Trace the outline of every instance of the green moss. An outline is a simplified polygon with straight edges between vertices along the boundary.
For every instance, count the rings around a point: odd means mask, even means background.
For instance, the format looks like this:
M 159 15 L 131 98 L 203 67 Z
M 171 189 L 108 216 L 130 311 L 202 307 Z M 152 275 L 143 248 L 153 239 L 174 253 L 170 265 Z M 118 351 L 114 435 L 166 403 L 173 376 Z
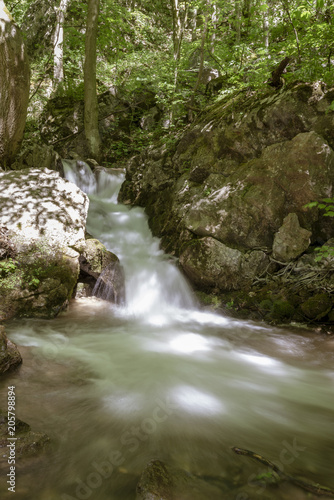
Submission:
M 278 320 L 282 320 L 293 317 L 295 309 L 294 308 L 288 301 L 278 299 L 280 300 L 276 300 L 273 304 L 272 311 L 271 313 L 273 318 Z
M 310 319 L 319 320 L 325 317 L 331 310 L 333 306 L 334 301 L 332 297 L 325 293 L 319 293 L 310 298 L 301 304 L 301 308 L 302 312 Z

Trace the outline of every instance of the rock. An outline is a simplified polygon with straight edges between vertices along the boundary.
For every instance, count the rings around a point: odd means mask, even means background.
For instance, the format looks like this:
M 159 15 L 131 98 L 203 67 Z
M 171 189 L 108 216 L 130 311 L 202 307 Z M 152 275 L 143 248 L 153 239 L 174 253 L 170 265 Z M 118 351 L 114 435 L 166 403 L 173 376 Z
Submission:
M 153 234 L 161 238 L 162 247 L 168 252 L 180 257 L 181 266 L 195 286 L 202 291 L 232 293 L 261 280 L 269 282 L 266 291 L 282 287 L 280 299 L 290 301 L 293 293 L 276 273 L 278 267 L 268 265 L 268 255 L 274 246 L 276 259 L 286 263 L 301 256 L 290 276 L 298 278 L 299 268 L 309 243 L 324 242 L 333 236 L 333 219 L 324 216 L 317 207 L 305 208 L 306 203 L 333 197 L 334 173 L 334 114 L 325 112 L 334 97 L 334 90 L 325 91 L 315 100 L 310 99 L 314 93 L 313 86 L 299 82 L 291 84 L 279 93 L 268 88 L 262 92 L 242 92 L 230 97 L 226 97 L 204 110 L 178 141 L 159 154 L 159 150 L 150 149 L 131 159 L 127 166 L 126 180 L 121 189 L 119 200 L 145 207 Z M 306 289 L 304 299 L 321 291 L 315 279 L 308 288 L 304 280 Z M 284 252 L 278 240 L 290 226 L 290 242 Z M 301 314 L 299 305 L 292 304 L 297 315 Z M 312 271 L 318 264 L 310 256 Z M 264 298 L 259 291 L 259 305 Z M 299 237 L 298 246 L 295 239 L 297 232 Z M 328 272 L 327 283 L 331 279 Z
M 50 170 L 29 169 L 13 172 L 0 173 L 0 184 L 1 188 L 0 201 L 0 226 L 6 226 L 10 231 L 13 242 L 17 244 L 31 242 L 46 238 L 49 243 L 58 246 L 73 246 L 84 240 L 86 219 L 88 210 L 88 197 L 76 186 L 70 182 L 60 177 L 58 173 Z
M 265 253 L 260 251 L 255 251 L 248 254 L 243 254 L 239 250 L 231 248 L 211 237 L 206 237 L 194 241 L 189 244 L 180 256 L 180 263 L 186 274 L 194 284 L 205 290 L 212 288 L 217 288 L 224 291 L 235 290 L 246 286 L 250 286 L 255 276 L 269 264 L 269 260 Z
M 0 268 L 5 268 L 6 274 L 0 282 L 0 319 L 4 320 L 14 316 L 21 317 L 30 317 L 53 318 L 68 305 L 68 301 L 71 297 L 79 275 L 79 253 L 68 247 L 59 248 L 48 244 L 45 239 L 38 242 L 24 246 L 12 262 L 4 261 L 0 262 Z
M 187 500 L 201 500 L 205 499 L 216 500 L 221 500 L 223 492 L 226 487 L 222 481 L 219 482 L 221 487 L 211 484 L 203 479 L 181 469 L 169 466 L 159 460 L 153 460 L 147 464 L 142 474 L 138 483 L 136 493 L 136 500 L 174 500 L 178 499 Z
M 157 106 L 155 106 L 152 108 L 140 118 L 140 126 L 143 130 L 150 131 L 154 129 L 159 121 L 161 116 L 161 113 Z
M 307 318 L 314 320 L 318 320 L 326 316 L 330 312 L 334 305 L 334 299 L 325 293 L 318 293 L 311 297 L 303 303 L 301 305 L 301 309 Z
M 38 144 L 34 143 L 32 144 L 24 144 L 21 148 L 19 154 L 16 156 L 15 161 L 11 166 L 11 170 L 21 170 L 29 168 L 33 168 L 38 164 L 38 168 L 42 170 L 47 169 L 57 171 L 63 177 L 63 165 L 60 157 L 53 147 L 42 143 Z
M 20 354 L 16 345 L 8 339 L 6 335 L 4 326 L 0 325 L 0 374 L 1 374 L 20 365 L 22 362 L 22 358 Z
M 15 450 L 17 458 L 37 455 L 44 450 L 50 441 L 49 437 L 45 434 L 31 431 L 31 426 L 16 417 L 15 422 L 15 428 L 16 432 L 14 436 L 18 439 L 15 442 Z M 6 459 L 9 455 L 8 440 L 7 441 L 8 419 L 7 412 L 0 410 L 0 448 L 4 448 L 0 452 Z
M 273 257 L 282 262 L 288 262 L 300 256 L 309 246 L 312 233 L 300 227 L 298 218 L 295 213 L 291 213 L 283 219 L 283 224 L 275 235 L 273 245 Z
M 80 296 L 88 296 L 93 295 L 118 304 L 124 302 L 125 292 L 124 273 L 117 256 L 106 249 L 104 245 L 96 239 L 92 238 L 85 241 L 85 246 L 82 251 L 79 259 L 80 265 L 80 282 L 87 284 L 83 293 L 89 294 Z M 91 293 L 88 291 L 91 287 Z
M 13 316 L 53 318 L 67 305 L 72 295 L 79 273 L 79 252 L 75 250 L 84 246 L 85 226 L 88 208 L 88 197 L 73 184 L 61 178 L 56 171 L 34 169 L 0 173 L 0 226 L 8 228 L 8 235 L 15 246 L 15 257 L 0 262 L 0 271 L 2 278 L 0 282 L 0 319 L 6 319 Z

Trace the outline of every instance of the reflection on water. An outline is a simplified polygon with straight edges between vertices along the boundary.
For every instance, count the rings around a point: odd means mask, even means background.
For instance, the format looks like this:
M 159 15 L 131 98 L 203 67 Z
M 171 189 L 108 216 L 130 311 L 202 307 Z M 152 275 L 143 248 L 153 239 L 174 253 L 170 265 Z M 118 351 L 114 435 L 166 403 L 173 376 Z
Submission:
M 164 257 L 155 238 L 151 238 L 143 211 L 116 206 L 117 189 L 100 182 L 104 195 L 102 202 L 96 193 L 91 195 L 89 230 L 120 256 L 127 278 L 127 304 L 120 308 L 96 298 L 75 300 L 68 311 L 53 321 L 36 320 L 14 321 L 7 325 L 8 336 L 21 347 L 24 363 L 19 371 L 9 375 L 1 383 L 1 406 L 5 406 L 5 389 L 9 383 L 17 386 L 17 416 L 32 425 L 33 429 L 49 433 L 54 443 L 44 462 L 22 459 L 16 499 L 35 500 L 73 499 L 116 500 L 133 500 L 138 476 L 148 461 L 157 458 L 197 474 L 219 478 L 227 483 L 230 493 L 221 498 L 236 499 L 235 488 L 263 469 L 260 465 L 233 454 L 231 447 L 236 446 L 252 450 L 285 467 L 286 472 L 304 476 L 334 487 L 332 468 L 334 456 L 333 421 L 333 341 L 328 337 L 310 332 L 268 327 L 262 324 L 234 320 L 197 309 L 188 285 L 171 262 Z M 271 490 L 269 497 L 255 489 L 252 498 L 308 498 L 303 492 L 286 493 L 284 487 Z M 5 487 L 1 487 L 1 498 L 6 498 Z M 116 210 L 121 218 L 113 217 Z

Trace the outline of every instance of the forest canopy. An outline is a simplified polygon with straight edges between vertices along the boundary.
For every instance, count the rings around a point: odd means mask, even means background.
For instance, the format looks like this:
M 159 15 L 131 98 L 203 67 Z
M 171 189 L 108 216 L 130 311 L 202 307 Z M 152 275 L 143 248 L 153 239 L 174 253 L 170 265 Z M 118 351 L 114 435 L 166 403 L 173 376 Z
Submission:
M 97 91 L 102 92 L 115 86 L 128 94 L 141 85 L 152 90 L 163 107 L 169 110 L 176 121 L 179 113 L 175 111 L 183 106 L 197 109 L 212 94 L 219 96 L 245 87 L 258 88 L 265 84 L 274 68 L 286 57 L 290 58 L 284 74 L 284 80 L 322 81 L 325 85 L 333 85 L 334 41 L 334 6 L 331 0 L 223 0 L 165 1 L 101 0 L 98 27 L 97 50 Z M 7 0 L 6 5 L 24 34 L 32 66 L 32 78 L 30 111 L 38 111 L 50 96 L 65 95 L 83 98 L 83 88 L 87 3 L 76 0 L 59 0 L 55 2 L 44 0 Z M 208 85 L 209 80 L 219 77 L 215 85 Z

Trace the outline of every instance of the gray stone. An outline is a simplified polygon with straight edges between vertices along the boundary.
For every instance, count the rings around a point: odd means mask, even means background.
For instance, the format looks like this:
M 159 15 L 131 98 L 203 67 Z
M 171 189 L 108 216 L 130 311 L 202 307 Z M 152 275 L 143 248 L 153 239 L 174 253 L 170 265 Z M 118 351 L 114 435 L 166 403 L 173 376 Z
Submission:
M 22 358 L 16 345 L 8 339 L 6 335 L 4 326 L 0 324 L 0 374 L 1 374 L 20 365 L 22 362 Z
M 309 231 L 300 227 L 299 221 L 297 216 L 295 213 L 291 213 L 286 217 L 284 219 L 283 224 L 275 235 L 273 245 L 273 257 L 282 262 L 288 262 L 300 256 L 309 246 L 312 233 Z

